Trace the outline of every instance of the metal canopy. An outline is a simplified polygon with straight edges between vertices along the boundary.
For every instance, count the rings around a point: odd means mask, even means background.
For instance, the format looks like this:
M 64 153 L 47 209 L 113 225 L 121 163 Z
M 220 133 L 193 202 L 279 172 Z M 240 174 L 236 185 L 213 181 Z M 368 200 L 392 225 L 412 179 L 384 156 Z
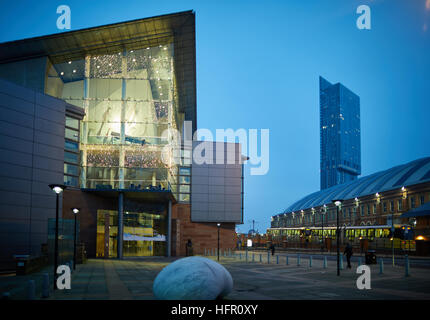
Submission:
M 119 193 L 123 193 L 126 199 L 136 200 L 143 202 L 151 202 L 158 203 L 162 202 L 165 203 L 170 200 L 173 204 L 177 202 L 175 198 L 170 190 L 162 190 L 158 191 L 148 190 L 143 190 L 121 189 L 93 189 L 85 188 L 81 191 L 92 193 L 98 195 L 102 197 L 111 198 L 118 198 Z
M 332 199 L 343 199 L 345 200 L 357 198 L 377 193 L 401 188 L 402 186 L 406 187 L 422 183 L 426 183 L 430 182 L 430 157 L 425 157 L 414 161 L 363 177 L 353 181 L 331 187 L 308 195 L 290 206 L 280 215 L 321 206 L 330 203 Z

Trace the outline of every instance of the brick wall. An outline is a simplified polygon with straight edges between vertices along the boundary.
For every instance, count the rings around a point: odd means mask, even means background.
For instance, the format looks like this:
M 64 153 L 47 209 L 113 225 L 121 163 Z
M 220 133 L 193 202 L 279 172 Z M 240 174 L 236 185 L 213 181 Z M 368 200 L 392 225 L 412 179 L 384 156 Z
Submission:
M 176 238 L 176 247 L 171 251 L 175 250 L 176 256 L 185 256 L 186 252 L 186 244 L 189 238 L 192 241 L 194 254 L 204 254 L 204 249 L 213 249 L 217 248 L 218 234 L 216 223 L 197 223 L 191 221 L 190 205 L 182 204 L 177 204 L 172 207 L 172 217 L 177 225 L 176 229 L 176 233 L 172 233 L 172 245 L 173 243 L 173 238 Z M 220 249 L 233 249 L 235 246 L 235 239 L 236 235 L 235 230 L 235 223 L 221 223 L 220 232 Z
M 87 252 L 87 257 L 92 258 L 96 256 L 97 219 L 97 209 L 114 210 L 118 210 L 118 203 L 116 198 L 111 198 L 101 197 L 76 189 L 66 189 L 63 194 L 63 218 L 68 219 L 73 219 L 74 217 L 71 209 L 75 207 L 80 208 L 80 212 L 78 214 L 78 222 L 80 226 L 80 241 L 85 244 L 85 249 Z

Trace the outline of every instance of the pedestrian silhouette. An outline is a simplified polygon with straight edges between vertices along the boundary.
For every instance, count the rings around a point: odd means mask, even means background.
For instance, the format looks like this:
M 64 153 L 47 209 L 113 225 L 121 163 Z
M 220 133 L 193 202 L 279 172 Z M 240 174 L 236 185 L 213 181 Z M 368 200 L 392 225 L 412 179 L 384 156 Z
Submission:
M 273 256 L 275 252 L 275 248 L 274 244 L 271 244 L 270 249 L 272 253 L 272 257 Z
M 344 255 L 346 255 L 348 268 L 351 268 L 351 264 L 350 261 L 351 257 L 353 254 L 352 245 L 351 247 L 350 243 L 347 243 L 347 244 L 344 251 Z

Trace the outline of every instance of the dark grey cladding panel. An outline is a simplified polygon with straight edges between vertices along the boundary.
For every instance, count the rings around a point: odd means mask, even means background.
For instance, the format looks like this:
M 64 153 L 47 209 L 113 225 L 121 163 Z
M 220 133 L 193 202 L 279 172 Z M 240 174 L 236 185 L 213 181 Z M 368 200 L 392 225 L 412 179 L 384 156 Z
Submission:
M 14 192 L 31 193 L 32 191 L 32 185 L 30 180 L 26 180 L 7 177 L 1 177 L 0 180 L 0 190 L 3 191 L 10 191 Z
M 40 131 L 43 132 L 52 134 L 65 137 L 64 136 L 64 125 L 54 122 L 48 120 L 42 119 L 39 118 L 35 123 L 35 129 Z
M 34 103 L 23 99 L 18 95 L 19 96 L 13 96 L 9 94 L 11 93 L 0 92 L 0 106 L 16 111 L 22 113 L 32 116 L 33 116 L 35 112 L 34 107 Z
M 35 181 L 47 183 L 49 184 L 52 183 L 62 184 L 63 183 L 63 179 L 64 173 L 62 172 L 55 172 L 53 171 L 34 168 L 33 171 L 33 180 Z
M 32 175 L 32 168 L 30 167 L 25 167 L 23 166 L 6 163 L 2 162 L 0 166 L 0 176 L 4 177 L 8 177 L 21 179 L 25 179 L 30 180 Z
M 19 125 L 26 128 L 33 128 L 34 123 L 34 119 L 32 115 L 27 114 L 4 107 L 0 105 L 0 120 L 14 124 Z
M 56 201 L 55 196 L 50 196 L 33 194 L 32 199 L 32 204 L 31 202 L 32 208 L 38 208 L 55 209 L 56 207 Z
M 9 81 L 0 78 L 0 93 L 4 93 L 8 95 L 17 99 L 19 99 L 27 101 L 33 104 L 35 100 L 35 91 L 18 85 Z M 3 99 L 0 99 L 0 104 L 2 100 Z M 32 114 L 34 113 L 33 111 Z
M 31 141 L 33 140 L 33 129 L 31 128 L 23 127 L 19 125 L 4 121 L 0 120 L 0 135 L 13 136 L 24 140 Z
M 16 151 L 1 149 L 0 150 L 0 162 L 3 167 L 4 163 L 8 163 L 16 166 L 20 166 L 31 167 L 32 165 L 32 155 L 29 153 L 24 153 Z
M 192 167 L 191 192 L 191 220 L 195 222 L 231 222 L 242 223 L 242 166 L 240 163 L 240 147 L 233 144 L 227 144 L 234 147 L 229 149 L 225 143 L 199 142 L 194 140 L 193 145 L 193 151 L 202 151 L 202 147 L 212 148 L 212 152 L 208 151 L 204 155 L 212 164 L 208 163 L 198 164 L 194 157 Z M 226 161 L 229 155 L 233 155 L 236 160 L 236 164 L 227 165 Z M 198 146 L 200 146 L 199 150 L 194 149 Z M 220 163 L 216 163 L 217 157 Z M 217 156 L 217 150 L 220 151 Z
M 2 135 L 0 141 L 0 148 L 3 149 L 15 151 L 25 153 L 31 154 L 32 150 L 32 146 L 33 144 L 31 141 L 25 140 L 10 136 L 8 136 Z
M 64 134 L 60 136 L 49 133 L 43 132 L 35 129 L 34 140 L 37 144 L 38 143 L 44 144 L 50 146 L 60 148 L 64 148 Z
M 42 157 L 34 155 L 33 160 L 33 167 L 36 168 L 54 171 L 59 172 L 63 172 L 64 168 L 64 161 L 62 160 L 57 160 L 44 157 Z
M 28 232 L 24 231 L 19 232 L 15 232 L 11 231 L 13 232 L 8 232 L 0 233 L 0 243 L 6 243 L 11 244 L 12 242 L 14 247 L 24 246 L 28 246 L 29 242 L 30 235 Z M 12 229 L 15 222 L 14 220 L 9 220 L 11 221 L 5 222 L 6 225 L 11 227 Z M 12 254 L 18 254 L 20 253 L 16 251 Z
M 35 114 L 37 118 L 42 118 L 42 119 L 51 121 L 61 125 L 65 125 L 65 112 L 63 108 L 63 111 L 54 110 L 44 106 L 40 105 L 36 105 Z
M 38 143 L 34 143 L 34 155 L 38 155 L 42 157 L 45 157 L 58 160 L 64 160 L 64 147 L 61 148 L 53 147 Z
M 12 219 L 14 220 L 2 221 L 1 220 L 0 227 L 0 233 L 29 233 L 30 231 L 30 226 L 27 222 L 26 220 L 16 219 Z
M 15 192 L 2 190 L 2 192 L 0 192 L 0 202 L 1 204 L 10 205 L 14 205 L 18 204 L 24 206 L 30 206 L 31 202 L 31 193 Z
M 13 204 L 6 204 L 0 203 L 0 217 L 1 221 L 5 221 L 7 219 L 22 219 L 26 220 L 30 219 L 31 209 L 29 206 L 24 206 Z

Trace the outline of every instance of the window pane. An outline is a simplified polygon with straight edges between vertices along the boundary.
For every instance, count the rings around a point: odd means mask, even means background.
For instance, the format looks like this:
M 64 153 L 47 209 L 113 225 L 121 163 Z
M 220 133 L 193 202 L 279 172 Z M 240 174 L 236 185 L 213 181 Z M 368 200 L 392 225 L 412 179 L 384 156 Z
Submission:
M 190 175 L 190 168 L 180 168 L 179 171 L 180 175 Z
M 79 144 L 75 142 L 67 141 L 66 139 L 65 144 L 65 149 L 77 152 L 79 151 Z
M 79 158 L 78 154 L 74 154 L 69 152 L 65 152 L 64 154 L 64 158 L 66 162 L 77 163 L 79 162 Z
M 189 202 L 190 200 L 190 195 L 188 194 L 179 194 L 179 201 L 185 201 Z
M 190 186 L 188 185 L 180 185 L 179 191 L 182 192 L 190 192 Z
M 64 167 L 64 173 L 77 176 L 79 175 L 79 170 L 78 166 L 67 164 L 65 162 Z
M 66 128 L 65 131 L 65 138 L 76 141 L 80 140 L 79 139 L 79 132 L 77 131 Z
M 179 183 L 182 184 L 189 184 L 190 182 L 190 177 L 184 176 L 180 176 L 179 179 Z
M 73 128 L 78 130 L 79 128 L 79 120 L 77 119 L 72 118 L 68 117 L 66 117 L 66 126 L 69 127 Z
M 77 177 L 67 176 L 65 174 L 64 179 L 64 184 L 68 186 L 78 186 L 78 179 Z

